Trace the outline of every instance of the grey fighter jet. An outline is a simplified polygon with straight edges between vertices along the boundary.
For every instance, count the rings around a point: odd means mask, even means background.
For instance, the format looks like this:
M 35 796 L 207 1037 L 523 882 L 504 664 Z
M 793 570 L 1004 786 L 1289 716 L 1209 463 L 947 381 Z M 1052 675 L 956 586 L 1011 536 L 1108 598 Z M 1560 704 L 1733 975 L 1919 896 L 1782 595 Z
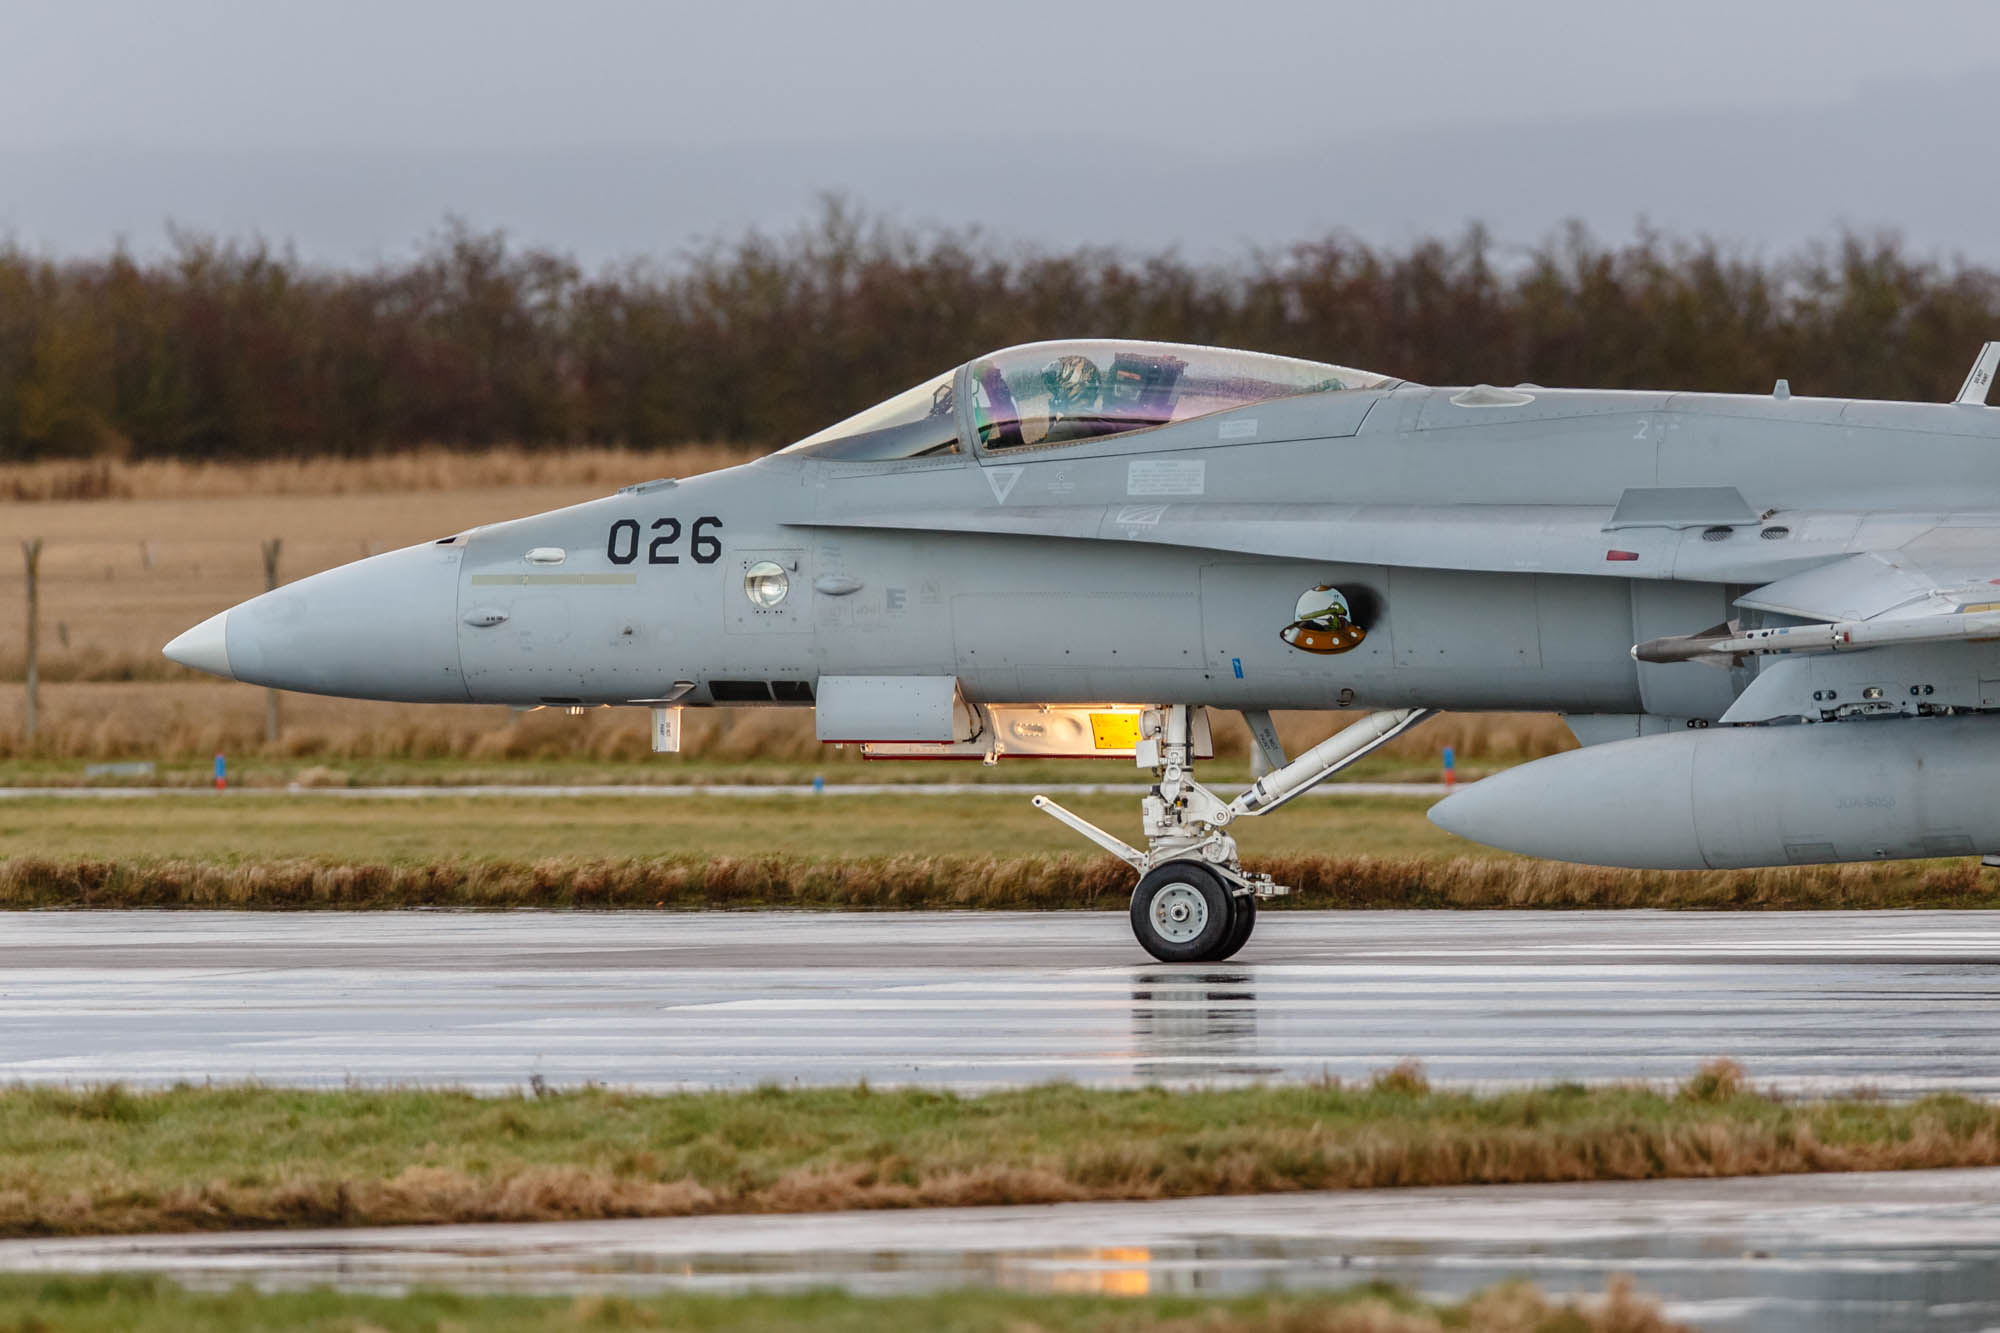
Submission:
M 1424 386 L 1342 366 L 1203 347 L 1107 340 L 1017 346 L 964 364 L 757 462 L 693 478 L 643 482 L 591 503 L 477 528 L 312 576 L 218 614 L 167 645 L 169 658 L 226 677 L 285 689 L 382 700 L 652 709 L 656 748 L 676 749 L 683 707 L 814 707 L 821 740 L 861 744 L 871 757 L 1117 756 L 1154 773 L 1135 847 L 1039 797 L 1039 808 L 1134 866 L 1133 928 L 1146 950 L 1170 962 L 1227 958 L 1249 937 L 1259 897 L 1283 890 L 1240 864 L 1232 824 L 1269 813 L 1438 710 L 1558 710 L 1583 747 L 1470 785 L 1433 808 L 1435 823 L 1471 839 L 1544 857 L 1655 868 L 1740 867 L 2000 852 L 2000 805 L 1984 786 L 2000 769 L 2000 414 L 1985 406 L 2000 344 L 1986 346 L 1955 403 L 1922 404 L 1763 395 Z M 1207 708 L 1240 709 L 1272 771 L 1228 798 L 1192 776 L 1210 744 Z M 1270 709 L 1374 710 L 1296 758 L 1280 751 Z

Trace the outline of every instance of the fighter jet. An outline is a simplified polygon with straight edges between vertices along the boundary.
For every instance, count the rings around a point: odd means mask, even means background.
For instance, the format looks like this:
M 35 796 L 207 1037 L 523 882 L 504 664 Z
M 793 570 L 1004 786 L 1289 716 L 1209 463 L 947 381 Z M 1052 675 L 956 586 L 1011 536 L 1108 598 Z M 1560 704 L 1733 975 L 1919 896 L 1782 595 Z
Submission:
M 1927 404 L 1766 395 L 1422 385 L 1365 370 L 1243 351 L 1137 341 L 1083 340 L 1015 346 L 965 363 L 756 462 L 696 477 L 647 481 L 577 506 L 480 527 L 312 576 L 217 614 L 165 647 L 173 661 L 255 685 L 366 699 L 652 710 L 655 749 L 676 749 L 684 707 L 812 707 L 819 738 L 884 758 L 1118 757 L 1153 774 L 1137 847 L 1038 796 L 1035 805 L 1134 868 L 1134 935 L 1158 959 L 1211 962 L 1241 949 L 1275 883 L 1243 866 L 1231 828 L 1271 812 L 1441 709 L 1561 712 L 1582 748 L 1472 783 L 1432 808 L 1434 822 L 1467 838 L 1541 857 L 1649 868 L 1741 867 L 2000 853 L 2000 807 L 1985 787 L 2000 770 L 2000 417 L 1986 402 L 2000 343 L 1985 346 L 1955 403 Z M 1193 776 L 1213 748 L 1208 709 L 1239 710 L 1271 771 L 1227 797 Z M 1282 753 L 1270 712 L 1362 708 L 1369 714 L 1296 757 Z

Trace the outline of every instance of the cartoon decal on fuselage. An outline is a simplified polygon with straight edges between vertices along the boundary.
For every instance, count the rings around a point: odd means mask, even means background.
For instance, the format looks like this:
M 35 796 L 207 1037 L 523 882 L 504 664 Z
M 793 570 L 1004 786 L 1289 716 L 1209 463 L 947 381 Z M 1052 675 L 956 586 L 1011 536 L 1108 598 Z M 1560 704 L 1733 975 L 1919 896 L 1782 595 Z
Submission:
M 1356 623 L 1347 599 L 1341 591 L 1329 585 L 1318 585 L 1302 594 L 1296 606 L 1294 622 L 1280 631 L 1280 639 L 1290 646 L 1314 653 L 1327 655 L 1344 653 L 1360 645 L 1366 637 L 1366 629 Z

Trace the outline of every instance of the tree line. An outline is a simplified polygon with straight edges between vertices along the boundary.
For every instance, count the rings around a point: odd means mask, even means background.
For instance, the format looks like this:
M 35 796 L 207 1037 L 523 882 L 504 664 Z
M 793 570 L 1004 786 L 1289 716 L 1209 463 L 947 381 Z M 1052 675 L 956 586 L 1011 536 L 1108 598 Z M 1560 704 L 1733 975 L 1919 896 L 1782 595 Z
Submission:
M 571 258 L 453 222 L 407 259 L 360 270 L 317 267 L 270 246 L 177 232 L 163 257 L 59 260 L 0 246 L 0 461 L 91 455 L 220 459 L 374 454 L 419 444 L 649 447 L 699 441 L 781 445 L 986 349 L 1055 336 L 1118 336 L 1233 345 L 1355 365 L 1418 381 L 1765 391 L 1782 375 L 1801 393 L 1930 400 L 1950 397 L 1980 341 L 2000 335 L 2000 271 L 1911 254 L 1895 237 L 1851 234 L 1774 258 L 1642 232 L 1625 244 L 1604 244 L 1575 226 L 1534 247 L 1503 247 L 1477 226 L 1457 237 L 1383 249 L 1338 234 L 1220 262 L 1091 248 L 1059 251 L 994 242 L 976 232 L 914 229 L 869 219 L 836 200 L 797 232 L 711 244 L 672 260 L 637 260 L 588 273 Z

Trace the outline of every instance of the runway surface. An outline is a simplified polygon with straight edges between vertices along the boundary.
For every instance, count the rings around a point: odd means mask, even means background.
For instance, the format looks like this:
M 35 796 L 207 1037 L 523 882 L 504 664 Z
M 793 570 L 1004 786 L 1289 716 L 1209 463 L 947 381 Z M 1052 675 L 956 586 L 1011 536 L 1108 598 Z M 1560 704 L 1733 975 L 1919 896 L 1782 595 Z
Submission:
M 1027 1290 L 1240 1294 L 1275 1287 L 1331 1287 L 1384 1279 L 1436 1297 L 1453 1297 L 1504 1279 L 1527 1276 L 1551 1291 L 1601 1291 L 1611 1274 L 1628 1273 L 1675 1317 L 1715 1330 L 1973 1330 L 2000 1324 L 2000 1170 L 1847 1175 L 1307 1194 L 1134 1203 L 544 1224 L 13 1241 L 0 1243 L 0 1269 L 72 1270 L 157 1269 L 194 1285 L 336 1286 L 375 1289 L 421 1284 L 538 1290 L 774 1289 L 834 1283 L 868 1294 L 981 1284 Z
M 509 784 L 332 787 L 307 786 L 212 788 L 197 787 L 0 787 L 0 800 L 50 799 L 131 800 L 168 796 L 216 796 L 224 799 L 283 795 L 327 799 L 433 799 L 475 797 L 539 798 L 628 797 L 671 798 L 759 798 L 807 796 L 885 796 L 940 797 L 974 795 L 1143 795 L 1153 789 L 1151 783 L 1123 783 L 845 783 L 812 784 L 629 784 L 573 785 Z M 1440 800 L 1450 789 L 1438 783 L 1332 782 L 1311 789 L 1304 795 L 1322 797 L 1428 797 Z M 1230 797 L 1247 789 L 1244 784 L 1218 783 L 1209 789 Z
M 1062 1079 L 1102 1085 L 1357 1077 L 1414 1056 L 1437 1082 L 1488 1085 L 1561 1080 L 1678 1079 L 1716 1055 L 1740 1058 L 1757 1084 L 1809 1091 L 1870 1085 L 1893 1095 L 1935 1088 L 2000 1095 L 2000 916 L 1986 913 L 1270 913 L 1239 959 L 1223 965 L 1160 966 L 1138 950 L 1123 914 L 214 913 L 14 912 L 0 922 L 0 1080 L 157 1082 L 207 1078 L 309 1085 L 412 1082 L 516 1089 L 530 1078 L 660 1088 L 854 1082 L 984 1088 Z

